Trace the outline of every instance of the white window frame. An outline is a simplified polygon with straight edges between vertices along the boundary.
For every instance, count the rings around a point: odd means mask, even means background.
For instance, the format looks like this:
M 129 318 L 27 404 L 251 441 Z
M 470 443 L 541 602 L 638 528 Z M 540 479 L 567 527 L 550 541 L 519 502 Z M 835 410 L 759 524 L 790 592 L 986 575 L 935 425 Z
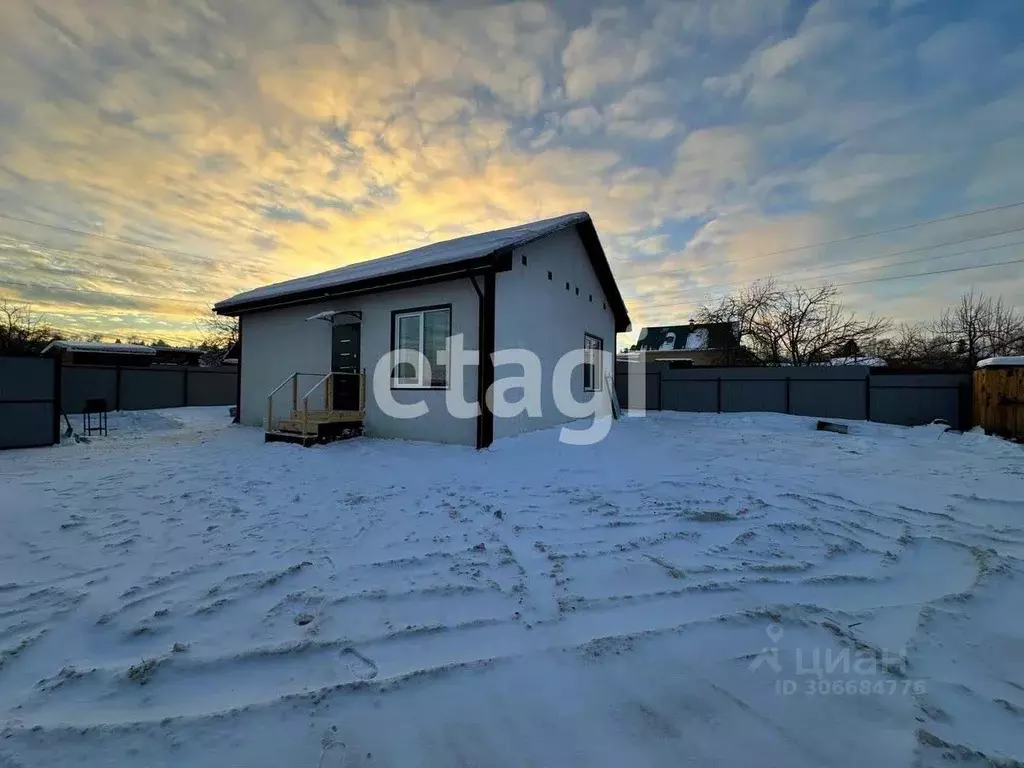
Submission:
M 585 392 L 599 392 L 603 387 L 603 362 L 604 340 L 596 335 L 584 333 L 584 342 L 583 383 Z M 592 368 L 592 373 L 590 386 L 587 385 L 587 368 Z M 590 341 L 597 343 L 596 350 L 587 346 Z M 588 359 L 588 355 L 593 355 L 592 359 Z
M 445 380 L 443 384 L 432 384 L 430 380 L 425 380 L 426 368 L 419 367 L 416 378 L 400 378 L 395 374 L 395 370 L 399 363 L 399 354 L 402 350 L 397 346 L 400 342 L 400 324 L 402 319 L 413 317 L 419 317 L 419 327 L 418 352 L 425 357 L 425 314 L 444 312 L 448 315 L 448 337 L 451 337 L 452 321 L 452 305 L 440 305 L 415 309 L 396 311 L 392 313 L 392 355 L 390 383 L 392 389 L 429 389 L 440 390 L 447 389 L 450 381 L 450 372 L 445 364 Z M 431 360 L 427 358 L 432 372 L 438 364 L 436 359 Z

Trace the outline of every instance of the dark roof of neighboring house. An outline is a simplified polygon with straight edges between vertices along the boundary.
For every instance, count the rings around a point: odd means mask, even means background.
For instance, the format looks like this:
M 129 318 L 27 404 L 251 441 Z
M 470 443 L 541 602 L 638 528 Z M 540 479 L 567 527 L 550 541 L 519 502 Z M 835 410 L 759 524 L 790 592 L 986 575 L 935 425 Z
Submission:
M 650 327 L 642 329 L 637 342 L 637 349 L 645 351 L 676 350 L 681 351 L 695 351 L 729 349 L 737 348 L 739 343 L 733 323 L 723 322 L 721 323 L 691 324 L 670 326 Z
M 156 354 L 155 350 L 151 347 L 133 344 L 110 343 L 63 340 L 55 340 L 45 347 L 40 354 L 44 355 L 53 350 L 60 349 L 75 352 L 82 352 L 106 354 L 128 354 L 152 356 Z
M 221 360 L 221 364 L 238 364 L 240 357 L 240 341 L 235 341 L 228 349 Z
M 616 331 L 627 331 L 630 323 L 627 309 L 618 288 L 590 215 L 580 212 L 500 230 L 472 235 L 432 244 L 401 253 L 263 287 L 238 294 L 215 305 L 215 311 L 224 315 L 237 315 L 247 311 L 289 304 L 300 304 L 345 295 L 352 295 L 431 282 L 510 268 L 512 249 L 574 226 L 582 241 L 616 319 Z

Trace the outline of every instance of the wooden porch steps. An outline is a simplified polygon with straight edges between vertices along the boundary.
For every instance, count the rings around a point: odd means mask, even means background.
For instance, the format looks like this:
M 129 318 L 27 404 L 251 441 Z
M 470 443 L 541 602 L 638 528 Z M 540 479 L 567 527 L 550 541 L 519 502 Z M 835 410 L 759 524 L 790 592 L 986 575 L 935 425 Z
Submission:
M 305 447 L 309 447 L 318 443 L 318 439 L 316 435 L 307 435 L 281 431 L 277 430 L 269 430 L 265 432 L 265 443 L 278 442 L 283 442 L 299 444 Z
M 316 422 L 333 421 L 363 421 L 365 415 L 363 411 L 338 410 L 309 410 L 308 417 L 310 423 Z M 293 410 L 290 415 L 288 420 L 302 421 L 303 413 L 301 410 Z
M 290 418 L 283 418 L 277 421 L 276 429 L 268 430 L 265 434 L 265 442 L 290 442 L 308 446 L 319 443 L 325 443 L 357 436 L 362 434 L 363 428 L 364 413 L 360 411 L 309 411 L 305 422 L 301 411 L 293 411 Z
M 325 374 L 306 374 L 299 372 L 292 374 L 268 394 L 266 421 L 265 442 L 291 442 L 307 446 L 317 443 L 324 443 L 361 435 L 365 416 L 365 372 L 333 372 Z M 348 402 L 349 397 L 335 399 L 335 380 L 345 377 L 358 377 L 358 410 L 331 410 L 330 405 Z M 287 418 L 274 417 L 274 396 L 289 385 L 291 390 L 290 407 Z M 318 381 L 300 398 L 299 379 L 303 376 L 318 376 Z M 311 397 L 323 406 L 319 409 L 310 409 Z M 346 385 L 352 383 L 350 379 L 345 378 Z

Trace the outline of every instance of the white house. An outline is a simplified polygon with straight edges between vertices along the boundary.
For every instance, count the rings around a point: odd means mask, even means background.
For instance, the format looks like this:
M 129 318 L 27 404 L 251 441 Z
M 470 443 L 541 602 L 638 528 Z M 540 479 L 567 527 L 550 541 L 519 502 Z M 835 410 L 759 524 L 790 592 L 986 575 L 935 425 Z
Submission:
M 269 439 L 292 439 L 306 444 L 356 426 L 375 436 L 488 446 L 493 439 L 572 420 L 557 407 L 553 377 L 558 361 L 573 350 L 586 350 L 583 364 L 574 366 L 565 383 L 576 401 L 606 397 L 616 334 L 629 330 L 630 320 L 590 215 L 577 213 L 502 230 L 463 237 L 406 252 L 244 292 L 215 305 L 216 312 L 240 319 L 238 421 L 248 425 L 265 425 Z M 540 413 L 502 414 L 485 395 L 497 378 L 523 376 L 522 366 L 502 362 L 501 351 L 523 349 L 535 354 L 541 366 Z M 459 336 L 472 355 L 470 366 L 447 365 L 448 338 Z M 426 412 L 413 418 L 395 417 L 390 402 L 402 405 L 424 404 Z M 407 353 L 422 354 L 431 365 L 429 372 L 400 358 Z M 458 391 L 473 410 L 453 413 L 448 404 Z

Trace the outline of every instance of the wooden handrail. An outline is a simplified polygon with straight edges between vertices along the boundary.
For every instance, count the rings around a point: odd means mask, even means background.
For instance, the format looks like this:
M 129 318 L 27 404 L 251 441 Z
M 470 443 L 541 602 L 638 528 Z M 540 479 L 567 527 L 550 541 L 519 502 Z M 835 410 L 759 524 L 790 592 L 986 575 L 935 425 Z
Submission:
M 290 382 L 293 384 L 293 394 L 296 390 L 299 373 L 293 373 L 288 378 L 283 381 L 268 395 L 267 404 L 267 422 L 265 428 L 268 431 L 273 429 L 273 397 Z
M 309 415 L 309 399 L 326 381 L 324 408 L 325 412 L 332 410 L 332 393 L 335 376 L 359 376 L 359 397 L 358 408 L 360 412 L 365 411 L 365 371 L 362 372 L 332 372 L 325 374 L 310 374 L 298 372 L 292 374 L 278 385 L 267 397 L 267 430 L 273 430 L 273 399 L 275 395 L 290 383 L 292 391 L 292 413 L 298 410 L 298 377 L 303 376 L 319 376 L 318 381 L 307 391 L 302 396 L 302 413 L 301 420 L 303 434 L 308 433 Z
M 306 392 L 302 399 L 303 406 L 302 425 L 302 431 L 304 435 L 308 432 L 308 401 L 313 392 L 317 390 L 324 382 L 332 378 L 334 374 L 333 372 L 323 375 L 317 382 L 317 383 Z

